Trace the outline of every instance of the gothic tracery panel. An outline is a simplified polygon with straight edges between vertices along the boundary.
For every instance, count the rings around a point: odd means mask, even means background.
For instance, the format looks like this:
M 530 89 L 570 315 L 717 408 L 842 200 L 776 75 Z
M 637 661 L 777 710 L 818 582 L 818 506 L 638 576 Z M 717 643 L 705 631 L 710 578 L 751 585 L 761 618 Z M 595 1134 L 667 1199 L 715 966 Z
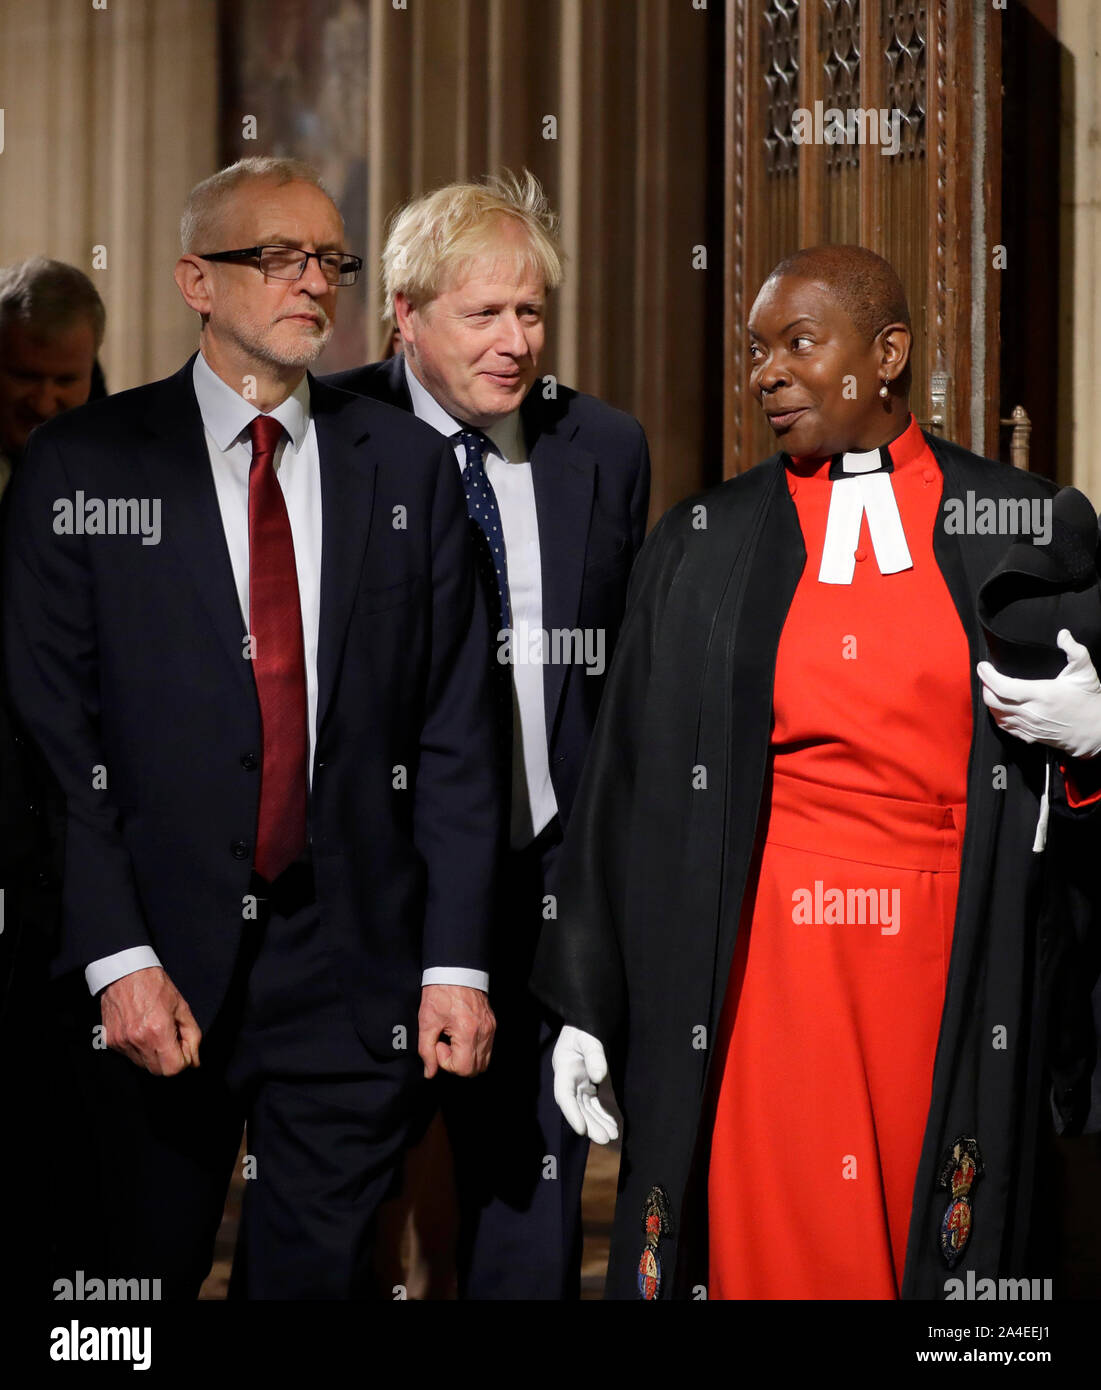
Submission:
M 823 0 L 822 18 L 823 30 L 821 48 L 825 78 L 824 107 L 845 111 L 861 106 L 859 37 L 860 33 L 860 0 Z M 826 147 L 826 168 L 831 173 L 845 167 L 858 168 L 860 159 L 860 147 L 855 143 L 839 143 Z
M 794 174 L 797 170 L 797 151 L 792 135 L 792 114 L 799 104 L 799 0 L 767 0 L 762 17 L 762 74 L 767 95 L 764 121 L 765 170 L 768 175 Z
M 922 0 L 886 0 L 884 7 L 884 55 L 887 73 L 886 82 L 887 108 L 900 113 L 900 154 L 904 157 L 921 157 L 925 155 L 927 98 L 926 81 L 927 26 L 926 5 Z

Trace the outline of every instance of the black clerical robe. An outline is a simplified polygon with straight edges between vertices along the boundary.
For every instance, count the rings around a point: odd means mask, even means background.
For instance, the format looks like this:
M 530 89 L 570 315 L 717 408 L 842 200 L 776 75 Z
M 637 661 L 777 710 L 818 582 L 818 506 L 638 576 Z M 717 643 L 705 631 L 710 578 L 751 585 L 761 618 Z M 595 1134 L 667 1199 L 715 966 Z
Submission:
M 779 638 L 806 556 L 796 511 L 785 482 L 784 455 L 779 453 L 740 477 L 674 507 L 656 527 L 635 565 L 628 610 L 563 854 L 556 928 L 543 933 L 532 986 L 564 1019 L 604 1041 L 625 1120 L 620 1183 L 606 1296 L 636 1298 L 645 1208 L 655 1187 L 668 1202 L 667 1232 L 659 1242 L 663 1292 L 696 1297 L 707 1282 L 706 1194 L 709 1069 L 755 840 L 769 753 L 774 668 Z M 1055 754 L 1000 733 L 983 704 L 974 665 L 986 656 L 975 604 L 978 588 L 1005 551 L 1006 534 L 953 534 L 942 507 L 933 549 L 970 644 L 974 728 L 968 773 L 967 817 L 953 944 L 925 1135 L 914 1195 L 902 1296 L 944 1299 L 946 1279 L 972 1268 L 979 1275 L 1031 1276 L 1029 1241 L 1036 1141 L 1045 1117 L 1051 999 L 1067 933 L 1050 891 L 1053 856 L 1033 851 L 1045 775 L 1052 772 L 1053 835 L 1061 814 L 1076 822 L 1095 813 L 1068 809 Z M 943 499 L 1049 497 L 1052 484 L 928 436 L 944 477 Z M 973 1231 L 959 1264 L 950 1270 L 938 1238 L 950 1196 L 937 1182 L 957 1138 L 976 1138 L 985 1168 L 973 1194 Z M 920 614 L 899 613 L 899 642 L 920 641 Z

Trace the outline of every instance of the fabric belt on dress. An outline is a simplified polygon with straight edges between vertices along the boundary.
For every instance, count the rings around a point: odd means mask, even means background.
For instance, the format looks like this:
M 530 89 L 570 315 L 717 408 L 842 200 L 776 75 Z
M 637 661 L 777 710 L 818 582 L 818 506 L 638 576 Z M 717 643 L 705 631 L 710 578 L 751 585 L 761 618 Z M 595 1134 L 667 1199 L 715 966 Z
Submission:
M 965 804 L 931 804 L 840 789 L 795 777 L 774 769 L 765 840 L 770 843 L 861 863 L 931 872 L 958 872 L 965 821 Z

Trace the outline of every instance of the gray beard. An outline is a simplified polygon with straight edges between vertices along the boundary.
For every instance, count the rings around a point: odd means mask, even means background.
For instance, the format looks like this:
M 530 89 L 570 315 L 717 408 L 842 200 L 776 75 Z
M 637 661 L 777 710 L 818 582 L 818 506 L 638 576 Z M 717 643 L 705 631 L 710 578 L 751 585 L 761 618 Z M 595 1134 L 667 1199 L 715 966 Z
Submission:
M 242 334 L 238 334 L 237 341 L 252 356 L 258 360 L 273 366 L 287 368 L 297 368 L 308 367 L 318 358 L 331 338 L 334 323 L 330 319 L 317 337 L 302 344 L 301 348 L 294 352 L 277 353 L 269 344 L 256 341 Z

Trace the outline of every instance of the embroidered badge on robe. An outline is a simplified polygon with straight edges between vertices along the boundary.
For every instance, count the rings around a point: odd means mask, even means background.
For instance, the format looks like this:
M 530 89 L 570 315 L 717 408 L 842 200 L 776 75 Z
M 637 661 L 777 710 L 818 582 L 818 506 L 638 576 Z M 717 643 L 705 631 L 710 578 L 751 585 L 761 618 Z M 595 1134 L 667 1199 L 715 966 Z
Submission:
M 656 1301 L 660 1296 L 662 1281 L 662 1271 L 658 1248 L 661 1239 L 672 1234 L 672 1226 L 667 1195 L 661 1187 L 653 1186 L 645 1199 L 642 1225 L 645 1241 L 637 1272 L 639 1297 L 645 1301 Z
M 939 1236 L 940 1248 L 949 1268 L 954 1268 L 967 1246 L 973 1227 L 972 1190 L 983 1174 L 983 1159 L 976 1139 L 961 1136 L 953 1144 L 942 1165 L 937 1185 L 950 1193 L 950 1200 L 942 1218 Z

